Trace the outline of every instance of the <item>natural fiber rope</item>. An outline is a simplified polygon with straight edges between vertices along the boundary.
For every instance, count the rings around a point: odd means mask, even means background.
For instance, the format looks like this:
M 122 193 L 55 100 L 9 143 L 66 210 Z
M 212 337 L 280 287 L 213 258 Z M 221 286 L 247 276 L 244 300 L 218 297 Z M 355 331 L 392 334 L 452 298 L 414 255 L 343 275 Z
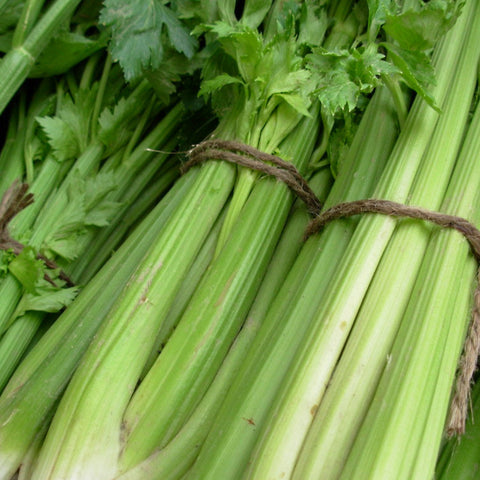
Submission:
M 24 248 L 23 244 L 10 237 L 8 226 L 12 219 L 21 211 L 33 203 L 34 197 L 32 193 L 27 193 L 29 187 L 27 183 L 20 183 L 17 181 L 10 186 L 4 194 L 0 202 L 0 250 L 12 250 L 15 255 L 19 255 Z M 48 268 L 54 270 L 59 269 L 58 264 L 39 253 L 36 257 L 43 261 Z M 70 286 L 74 285 L 72 281 L 61 269 L 58 276 Z M 52 279 L 46 273 L 44 277 L 52 285 L 56 286 Z
M 277 156 L 268 154 L 260 151 L 250 146 L 235 141 L 213 140 L 207 140 L 192 148 L 188 153 L 189 160 L 182 166 L 182 173 L 184 173 L 193 166 L 208 160 L 223 160 L 249 168 L 275 177 L 284 183 L 303 200 L 312 215 L 316 215 L 321 211 L 322 205 L 306 181 L 292 163 L 286 161 Z

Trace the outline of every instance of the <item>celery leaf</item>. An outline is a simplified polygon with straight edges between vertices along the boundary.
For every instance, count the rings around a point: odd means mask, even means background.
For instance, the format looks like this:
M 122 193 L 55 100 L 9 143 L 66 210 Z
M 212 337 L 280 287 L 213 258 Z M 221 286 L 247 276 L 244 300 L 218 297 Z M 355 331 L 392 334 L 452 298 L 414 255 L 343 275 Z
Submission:
M 164 42 L 190 59 L 194 54 L 196 49 L 196 41 L 185 26 L 180 21 L 173 10 L 168 6 L 169 2 L 158 0 L 135 0 L 128 2 L 117 0 L 105 0 L 100 16 L 100 22 L 111 30 L 111 39 L 110 50 L 114 59 L 120 63 L 127 81 L 137 78 L 145 71 L 158 69 L 164 58 Z
M 28 293 L 24 294 L 17 305 L 14 315 L 16 317 L 23 315 L 26 311 L 39 311 L 51 313 L 57 312 L 70 305 L 77 295 L 79 291 L 79 287 L 61 288 L 57 288 L 45 281 L 44 281 L 41 287 L 38 288 L 36 294 Z
M 445 34 L 451 27 L 455 21 L 459 13 L 459 6 L 453 2 L 442 0 L 436 0 L 424 4 L 420 10 L 415 10 L 411 9 L 399 14 L 386 14 L 385 19 L 384 30 L 400 47 L 406 51 L 425 51 L 431 49 L 439 38 Z
M 79 291 L 78 287 L 65 288 L 65 282 L 59 278 L 59 270 L 52 270 L 47 268 L 43 261 L 37 258 L 36 253 L 32 247 L 26 246 L 9 264 L 9 270 L 22 285 L 25 291 L 17 306 L 13 316 L 16 317 L 21 315 L 30 310 L 49 312 L 56 312 L 69 305 L 73 300 Z M 46 280 L 45 275 L 49 275 L 50 281 Z
M 61 216 L 57 217 L 41 248 L 51 255 L 56 255 L 70 261 L 76 258 L 82 245 L 80 238 L 85 235 L 90 227 L 100 227 L 108 225 L 111 219 L 119 209 L 122 204 L 111 200 L 109 195 L 116 187 L 116 182 L 113 173 L 98 173 L 85 179 L 78 172 L 73 174 L 73 179 L 68 188 L 66 204 Z
M 96 96 L 97 87 L 96 85 L 89 90 L 80 90 L 72 97 L 66 94 L 55 116 L 51 117 L 40 117 L 36 119 L 45 133 L 56 158 L 61 161 L 67 160 L 75 157 L 81 154 L 86 148 L 89 141 L 91 118 Z
M 355 109 L 361 97 L 369 93 L 380 84 L 380 77 L 384 74 L 390 74 L 396 72 L 396 68 L 384 60 L 384 56 L 378 52 L 375 45 L 371 44 L 361 49 L 329 51 L 322 48 L 317 48 L 308 56 L 309 68 L 313 71 L 318 82 L 316 94 L 323 107 L 331 116 L 341 111 L 350 112 Z
M 9 270 L 22 285 L 26 292 L 33 293 L 35 292 L 38 281 L 44 276 L 45 266 L 42 260 L 37 259 L 36 254 L 33 248 L 27 246 L 12 260 L 10 261 Z
M 392 43 L 386 42 L 381 44 L 387 49 L 391 62 L 398 68 L 401 78 L 411 89 L 415 91 L 433 108 L 439 110 L 434 98 L 428 93 L 428 87 L 435 84 L 436 79 L 434 69 L 427 56 L 424 52 L 408 50 L 402 48 Z

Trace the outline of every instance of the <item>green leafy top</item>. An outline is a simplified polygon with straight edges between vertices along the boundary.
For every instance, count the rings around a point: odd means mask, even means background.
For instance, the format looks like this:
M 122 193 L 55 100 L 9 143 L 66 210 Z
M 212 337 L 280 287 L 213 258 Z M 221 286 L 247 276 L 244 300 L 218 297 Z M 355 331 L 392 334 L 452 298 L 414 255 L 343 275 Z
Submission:
M 315 87 L 311 72 L 305 66 L 302 47 L 312 40 L 313 10 L 309 9 L 309 15 L 305 14 L 306 10 L 296 9 L 277 9 L 275 17 L 271 11 L 263 34 L 242 18 L 233 24 L 225 21 L 219 21 L 203 27 L 207 33 L 209 43 L 206 50 L 208 55 L 203 68 L 200 95 L 209 96 L 219 117 L 232 128 L 223 135 L 229 135 L 258 146 L 260 132 L 275 112 L 277 127 L 268 131 L 274 136 L 267 141 L 272 145 L 276 144 L 299 120 L 303 116 L 308 115 L 312 100 L 311 95 Z M 303 14 L 304 25 L 298 21 Z M 301 27 L 308 25 L 308 32 Z M 318 40 L 322 41 L 320 30 Z M 312 2 L 305 2 L 310 6 Z
M 187 28 L 179 19 L 175 11 L 169 2 L 158 0 L 135 0 L 128 2 L 120 0 L 105 0 L 99 19 L 102 24 L 111 30 L 110 50 L 114 59 L 119 62 L 128 81 L 137 78 L 145 71 L 159 69 L 165 57 L 165 46 L 171 47 L 188 58 L 192 58 L 197 48 L 196 41 Z
M 439 109 L 429 92 L 429 87 L 435 83 L 435 72 L 430 60 L 430 52 L 435 44 L 454 24 L 460 13 L 463 3 L 450 0 L 433 0 L 426 2 L 418 0 L 410 3 L 408 9 L 402 9 L 401 4 L 398 0 L 368 0 L 369 10 L 369 40 L 371 44 L 381 28 L 386 36 L 386 40 L 378 42 L 378 47 L 387 53 L 387 58 L 395 68 L 394 74 L 399 78 L 410 88 L 418 93 L 434 108 Z

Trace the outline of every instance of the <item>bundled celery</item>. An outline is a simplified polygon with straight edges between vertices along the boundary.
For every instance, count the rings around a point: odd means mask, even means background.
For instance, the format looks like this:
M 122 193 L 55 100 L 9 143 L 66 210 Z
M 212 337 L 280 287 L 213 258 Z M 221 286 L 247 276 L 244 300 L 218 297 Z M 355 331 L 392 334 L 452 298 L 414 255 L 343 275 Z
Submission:
M 0 192 L 17 176 L 29 181 L 38 201 L 22 212 L 9 225 L 11 235 L 29 246 L 18 256 L 2 252 L 3 273 L 0 285 L 0 384 L 3 386 L 23 357 L 0 397 L 0 477 L 8 479 L 18 470 L 21 479 L 371 478 L 388 475 L 392 464 L 399 478 L 428 478 L 439 444 L 450 388 L 466 322 L 450 325 L 428 335 L 448 348 L 427 358 L 420 345 L 414 348 L 430 377 L 413 376 L 415 387 L 386 378 L 391 371 L 399 375 L 412 364 L 403 356 L 407 343 L 424 337 L 433 322 L 425 322 L 417 331 L 409 319 L 432 299 L 419 296 L 419 286 L 434 274 L 451 275 L 463 289 L 440 302 L 447 312 L 468 310 L 468 285 L 473 263 L 453 233 L 432 235 L 432 249 L 449 248 L 451 259 L 443 263 L 430 252 L 429 235 L 433 227 L 368 215 L 363 219 L 338 220 L 299 246 L 306 214 L 291 213 L 294 196 L 282 182 L 215 159 L 188 170 L 150 214 L 148 211 L 178 173 L 174 161 L 165 165 L 166 157 L 179 143 L 180 122 L 197 123 L 184 117 L 185 105 L 211 114 L 214 125 L 202 137 L 236 141 L 294 163 L 303 175 L 329 162 L 336 179 L 326 204 L 374 196 L 467 215 L 468 192 L 455 211 L 446 198 L 456 196 L 464 177 L 477 181 L 467 157 L 474 148 L 475 119 L 454 172 L 475 85 L 479 41 L 475 1 L 51 1 L 45 8 L 43 0 L 26 1 L 24 7 L 0 0 L 0 11 L 12 15 L 0 26 L 0 48 L 6 53 L 0 64 L 0 82 L 7 82 L 2 71 L 18 65 L 6 84 L 2 110 L 28 75 L 54 82 L 28 80 L 3 114 L 10 121 L 1 158 Z M 413 443 L 407 450 L 399 437 L 383 428 L 389 421 L 368 406 L 390 397 L 393 418 L 402 418 Z M 423 394 L 424 405 L 417 406 L 419 428 L 409 430 L 410 401 L 403 407 L 395 401 L 398 391 Z M 38 251 L 55 260 L 63 271 L 47 269 L 35 256 Z M 64 271 L 81 285 L 69 290 L 64 287 Z M 44 312 L 67 308 L 59 315 L 46 318 Z M 47 287 L 43 276 L 46 272 L 56 285 Z M 361 372 L 361 387 L 350 372 Z M 365 455 L 364 442 L 377 456 Z M 54 35 L 60 17 L 64 29 Z M 377 446 L 376 435 L 389 439 Z M 28 90 L 33 85 L 38 89 L 31 99 Z M 456 23 L 443 42 L 438 39 Z M 410 93 L 418 94 L 410 109 Z
M 334 311 L 333 307 L 349 309 L 353 319 L 368 284 L 368 279 L 373 273 L 393 226 L 389 219 L 370 218 L 362 220 L 348 249 L 340 253 L 340 262 L 331 261 L 333 254 L 315 257 L 312 253 L 317 242 L 323 245 L 333 224 L 316 240 L 310 238 L 298 260 L 298 277 L 291 275 L 284 285 L 286 294 L 280 294 L 267 316 L 265 329 L 260 331 L 249 356 L 234 383 L 191 473 L 191 477 L 214 478 L 219 475 L 225 478 L 235 478 L 241 474 L 247 465 L 252 447 L 268 413 L 289 363 L 295 358 L 295 349 L 299 347 L 298 358 L 302 356 L 303 344 L 329 339 L 327 332 L 312 332 L 310 319 L 317 319 L 318 328 L 331 323 L 335 341 L 327 350 L 312 349 L 312 352 L 329 352 L 328 358 L 323 354 L 320 361 L 312 364 L 322 367 L 322 373 L 305 376 L 305 365 L 299 362 L 292 379 L 302 380 L 306 378 L 314 379 L 314 389 L 306 403 L 291 402 L 292 408 L 299 407 L 299 412 L 306 423 L 293 422 L 289 434 L 269 437 L 273 443 L 285 441 L 285 448 L 274 462 L 264 456 L 268 468 L 276 469 L 279 476 L 293 468 L 297 452 L 317 404 L 318 392 L 322 393 L 328 381 L 329 369 L 333 368 L 341 350 L 349 329 L 347 311 Z M 417 102 L 409 116 L 386 170 L 377 187 L 377 195 L 400 198 L 408 193 L 407 186 L 412 183 L 438 117 L 428 105 Z M 456 58 L 462 46 L 464 29 L 461 23 L 437 58 L 445 70 L 439 65 L 439 80 L 435 96 L 438 103 L 446 96 L 456 66 Z M 255 429 L 242 422 L 240 418 L 253 418 Z M 318 268 L 316 276 L 306 276 L 313 263 Z M 449 171 L 439 165 L 447 182 Z M 329 268 L 338 272 L 329 275 Z M 299 293 L 294 298 L 295 288 Z M 468 14 L 462 21 L 467 22 Z M 449 158 L 450 166 L 454 159 Z M 325 254 L 325 247 L 320 253 Z
M 17 368 L 0 398 L 0 415 L 3 419 L 0 443 L 0 472 L 2 477 L 7 478 L 15 472 L 20 465 L 24 456 L 37 435 L 44 434 L 57 399 L 65 387 L 71 374 L 108 311 L 119 295 L 147 250 L 160 234 L 172 212 L 179 204 L 196 179 L 196 174 L 192 174 L 178 182 L 165 198 L 146 218 L 137 229 L 92 280 L 88 282 L 76 300 L 51 327 Z M 55 358 L 58 363 L 51 361 Z
M 324 398 L 311 396 L 310 403 L 318 406 L 315 416 L 315 427 L 307 444 L 301 462 L 318 464 L 314 473 L 297 466 L 299 479 L 311 474 L 334 479 L 336 469 L 341 468 L 362 417 L 362 411 L 369 403 L 372 390 L 388 356 L 391 342 L 395 335 L 414 282 L 428 239 L 423 225 L 404 225 L 399 227 L 390 241 L 365 295 L 340 361 L 336 366 Z M 442 192 L 439 182 L 440 176 L 432 174 L 431 166 L 443 168 L 454 159 L 463 136 L 463 130 L 469 111 L 476 75 L 474 55 L 478 38 L 472 35 L 458 66 L 458 81 L 453 84 L 444 107 L 444 113 L 436 128 L 431 144 L 424 157 L 424 165 L 419 172 L 414 188 L 409 196 L 409 201 L 416 205 L 428 205 L 432 208 L 438 208 L 435 202 Z M 325 358 L 328 347 L 312 346 L 318 342 L 314 333 L 311 341 L 306 344 L 305 352 L 317 352 L 318 358 L 307 363 L 321 367 L 320 357 Z M 284 391 L 296 398 L 305 398 L 307 394 L 291 384 Z M 315 383 L 319 377 L 318 371 L 311 377 L 305 376 L 305 392 L 308 392 L 308 382 Z M 340 430 L 335 427 L 340 418 L 347 420 L 345 428 Z M 282 408 L 287 416 L 292 414 L 284 397 Z M 306 365 L 307 353 L 299 356 L 298 365 Z M 428 178 L 436 179 L 429 187 Z M 359 370 L 352 368 L 358 360 Z M 347 316 L 338 317 L 345 321 Z M 448 137 L 448 142 L 441 141 Z M 275 434 L 268 438 L 276 438 Z
M 389 361 L 385 368 L 350 454 L 341 478 L 350 478 L 353 471 L 357 477 L 361 471 L 365 478 L 383 478 L 387 471 L 396 471 L 399 478 L 430 478 L 433 474 L 435 462 L 444 430 L 455 372 L 468 323 L 472 292 L 471 286 L 475 276 L 476 264 L 464 239 L 448 231 L 436 231 L 432 236 L 397 334 L 389 355 Z M 478 202 L 477 190 L 480 178 L 476 158 L 480 147 L 478 141 L 479 113 L 478 106 L 467 134 L 440 211 L 467 217 L 477 224 L 478 218 L 474 205 Z M 472 32 L 478 35 L 479 11 L 476 7 Z M 473 64 L 478 66 L 478 54 L 474 45 L 478 44 L 477 38 L 471 46 L 477 57 Z M 452 295 L 452 288 L 462 287 Z
M 176 436 L 164 447 L 154 452 L 145 460 L 118 477 L 123 480 L 165 478 L 181 478 L 193 462 L 216 414 L 220 402 L 227 392 L 230 384 L 248 351 L 251 341 L 262 322 L 263 317 L 280 284 L 291 266 L 302 243 L 302 233 L 307 223 L 309 216 L 304 205 L 298 205 L 299 201 L 292 212 L 287 223 L 246 320 L 230 349 L 208 390 L 188 420 Z M 331 178 L 330 174 L 326 169 L 322 169 L 311 181 L 312 186 L 321 199 L 326 195 Z

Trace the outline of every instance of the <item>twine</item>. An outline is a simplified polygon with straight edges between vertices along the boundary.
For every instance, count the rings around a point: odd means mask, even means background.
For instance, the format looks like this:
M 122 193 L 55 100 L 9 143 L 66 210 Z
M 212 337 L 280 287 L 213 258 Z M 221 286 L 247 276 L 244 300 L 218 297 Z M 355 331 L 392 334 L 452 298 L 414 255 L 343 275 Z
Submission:
M 417 219 L 431 222 L 443 228 L 455 229 L 463 235 L 469 243 L 476 260 L 480 264 L 480 231 L 471 223 L 462 217 L 440 213 L 417 207 L 408 206 L 387 200 L 377 199 L 368 199 L 341 203 L 321 212 L 322 205 L 306 181 L 292 164 L 276 156 L 267 154 L 242 143 L 222 140 L 208 140 L 197 145 L 188 152 L 189 159 L 182 168 L 182 174 L 193 166 L 208 160 L 223 160 L 256 170 L 272 176 L 285 183 L 304 201 L 309 211 L 314 217 L 307 227 L 304 236 L 305 240 L 322 229 L 328 223 L 336 219 L 359 214 L 375 213 L 397 217 Z M 477 272 L 477 284 L 474 294 L 474 305 L 472 311 L 472 317 L 459 364 L 453 397 L 451 401 L 446 427 L 447 436 L 464 434 L 469 402 L 472 380 L 480 353 L 480 267 Z
M 309 211 L 313 216 L 321 212 L 322 204 L 317 197 L 307 182 L 292 163 L 286 161 L 277 156 L 262 152 L 250 146 L 235 141 L 213 140 L 207 140 L 192 148 L 188 153 L 189 160 L 182 167 L 182 173 L 184 173 L 193 166 L 208 160 L 223 160 L 258 171 L 274 177 L 286 184 L 306 205 Z
M 8 225 L 15 216 L 24 209 L 34 202 L 34 197 L 32 193 L 27 193 L 29 187 L 27 183 L 20 183 L 16 180 L 7 190 L 4 194 L 0 202 L 0 250 L 11 250 L 15 255 L 19 255 L 24 248 L 23 244 L 15 240 L 11 237 L 8 229 Z M 58 264 L 39 253 L 35 256 L 39 259 L 43 261 L 48 268 L 54 270 L 59 269 Z M 75 285 L 70 278 L 61 270 L 59 272 L 59 278 L 66 282 L 69 287 Z M 54 286 L 57 286 L 53 280 L 45 273 L 44 278 Z

